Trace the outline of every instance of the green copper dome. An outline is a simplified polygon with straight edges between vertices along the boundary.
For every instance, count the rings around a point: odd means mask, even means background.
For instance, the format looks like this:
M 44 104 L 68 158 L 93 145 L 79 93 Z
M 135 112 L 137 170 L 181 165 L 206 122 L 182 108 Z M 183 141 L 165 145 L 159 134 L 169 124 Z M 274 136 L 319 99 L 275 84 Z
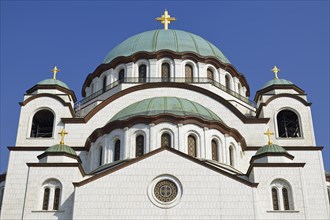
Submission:
M 271 80 L 264 84 L 262 88 L 263 89 L 270 86 L 275 85 L 293 85 L 293 83 L 285 79 L 275 79 Z
M 177 30 L 152 30 L 135 35 L 127 39 L 121 43 L 112 50 L 110 52 L 104 60 L 103 63 L 107 63 L 111 62 L 114 58 L 122 56 L 129 56 L 137 52 L 143 51 L 150 52 L 156 52 L 162 50 L 170 50 L 174 52 L 193 52 L 198 54 L 201 56 L 212 56 L 217 58 L 224 63 L 230 63 L 228 59 L 225 56 L 218 48 L 208 41 L 199 36 L 185 31 Z
M 259 149 L 258 150 L 255 155 L 258 155 L 264 153 L 284 153 L 287 151 L 284 148 L 278 145 L 274 144 L 269 144 L 271 145 L 266 145 L 262 147 Z
M 206 120 L 212 120 L 221 121 L 221 119 L 213 112 L 209 109 L 195 102 L 186 99 L 174 97 L 156 97 L 154 98 L 146 99 L 132 104 L 117 113 L 110 121 L 120 120 L 124 120 L 136 116 L 153 116 L 161 114 L 172 114 L 178 116 L 193 116 L 205 119 Z
M 55 79 L 47 79 L 43 80 L 36 84 L 39 85 L 55 85 L 63 87 L 67 89 L 70 89 L 65 83 L 59 80 Z
M 77 156 L 76 152 L 70 147 L 67 145 L 59 144 L 55 144 L 57 145 L 54 145 L 48 148 L 45 152 L 56 152 L 67 153 L 72 155 Z

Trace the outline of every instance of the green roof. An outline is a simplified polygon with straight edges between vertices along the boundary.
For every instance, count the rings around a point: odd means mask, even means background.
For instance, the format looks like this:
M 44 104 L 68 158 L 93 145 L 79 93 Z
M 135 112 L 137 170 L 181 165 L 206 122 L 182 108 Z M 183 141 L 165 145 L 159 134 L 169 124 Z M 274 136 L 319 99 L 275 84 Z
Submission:
M 270 86 L 275 85 L 293 85 L 293 83 L 285 79 L 275 79 L 271 80 L 264 84 L 262 88 L 263 89 Z
M 65 83 L 59 80 L 55 79 L 47 79 L 43 80 L 36 84 L 39 85 L 57 85 L 63 87 L 67 89 L 70 89 Z
M 266 145 L 262 147 L 259 149 L 258 150 L 255 155 L 258 155 L 264 153 L 284 153 L 287 151 L 284 148 L 278 145 L 274 144 L 269 144 L 271 145 Z
M 76 152 L 73 149 L 67 145 L 59 144 L 57 144 L 52 146 L 45 150 L 47 151 L 44 152 L 56 152 L 67 153 L 72 155 L 77 156 Z
M 146 99 L 132 104 L 118 112 L 110 121 L 120 120 L 124 120 L 136 116 L 153 116 L 161 114 L 172 114 L 178 116 L 193 116 L 205 119 L 206 120 L 211 120 L 222 121 L 214 112 L 207 108 L 195 102 L 186 99 L 174 97 L 156 97 L 154 98 Z
M 169 50 L 175 52 L 193 52 L 198 54 L 202 56 L 212 56 L 217 58 L 224 63 L 230 63 L 228 59 L 225 56 L 218 48 L 208 41 L 199 36 L 185 31 L 177 30 L 153 30 L 141 33 L 140 33 L 131 37 L 127 39 L 111 50 L 102 63 L 108 63 L 117 57 L 124 56 L 128 56 L 132 55 L 137 52 L 143 51 L 150 52 L 156 52 L 162 50 Z

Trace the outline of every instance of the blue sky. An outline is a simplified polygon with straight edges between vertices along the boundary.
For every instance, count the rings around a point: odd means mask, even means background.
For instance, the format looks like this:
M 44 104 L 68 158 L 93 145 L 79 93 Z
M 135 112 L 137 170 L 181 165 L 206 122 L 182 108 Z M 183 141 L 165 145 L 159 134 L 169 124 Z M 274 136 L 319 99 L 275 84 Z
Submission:
M 163 28 L 154 18 L 160 16 L 166 7 L 170 15 L 179 19 L 171 24 L 169 28 L 185 30 L 201 36 L 216 45 L 239 71 L 244 74 L 250 86 L 252 100 L 256 91 L 260 89 L 264 83 L 273 78 L 271 68 L 276 64 L 281 70 L 278 76 L 293 82 L 308 94 L 308 100 L 313 103 L 312 109 L 317 145 L 324 146 L 323 154 L 326 168 L 330 171 L 329 148 L 329 40 L 329 1 L 314 1 L 146 1 L 1 1 L 1 73 L 0 115 L 1 122 L 0 139 L 1 152 L 0 173 L 7 169 L 8 157 L 7 146 L 14 146 L 15 142 L 20 108 L 18 102 L 22 101 L 24 92 L 41 80 L 52 77 L 50 70 L 56 64 L 61 70 L 57 78 L 68 84 L 81 100 L 81 88 L 86 76 L 100 64 L 111 49 L 130 36 L 144 31 Z

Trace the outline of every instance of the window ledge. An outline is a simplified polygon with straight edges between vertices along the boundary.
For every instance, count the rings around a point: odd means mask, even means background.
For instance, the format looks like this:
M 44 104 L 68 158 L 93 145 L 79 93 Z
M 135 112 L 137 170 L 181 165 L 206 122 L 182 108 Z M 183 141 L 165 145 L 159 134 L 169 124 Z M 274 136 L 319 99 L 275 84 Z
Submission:
M 65 212 L 65 210 L 33 210 L 30 212 L 39 213 L 50 213 L 61 212 Z
M 270 210 L 265 212 L 269 213 L 299 213 L 299 211 L 297 210 Z
M 276 137 L 277 140 L 302 140 L 306 138 L 303 137 Z

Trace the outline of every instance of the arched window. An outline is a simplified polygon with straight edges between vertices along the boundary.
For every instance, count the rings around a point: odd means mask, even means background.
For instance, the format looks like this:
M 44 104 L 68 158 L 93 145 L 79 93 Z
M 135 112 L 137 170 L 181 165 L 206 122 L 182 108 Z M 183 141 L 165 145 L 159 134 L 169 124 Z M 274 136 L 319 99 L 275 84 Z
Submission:
M 146 74 L 147 68 L 146 70 L 146 65 L 142 64 L 144 65 L 140 65 L 139 68 L 139 82 L 146 82 L 146 78 L 147 72 Z
M 216 160 L 217 161 L 219 160 L 218 155 L 218 145 L 217 141 L 213 139 L 211 142 L 212 152 L 212 160 Z
M 30 137 L 43 137 L 45 138 L 52 137 L 53 133 L 53 130 L 54 116 L 52 112 L 48 110 L 39 110 L 34 116 L 32 122 L 31 132 Z
M 282 194 L 283 200 L 284 210 L 290 210 L 289 200 L 288 191 L 286 188 L 282 188 Z
M 195 157 L 197 157 L 197 146 L 196 139 L 193 135 L 189 135 L 188 138 L 188 155 Z
M 142 135 L 138 135 L 136 138 L 136 157 L 142 156 L 144 153 L 144 136 Z
M 165 133 L 162 134 L 161 139 L 161 147 L 171 147 L 171 136 L 170 134 L 165 132 Z
M 294 210 L 293 198 L 292 191 L 290 184 L 286 181 L 282 179 L 275 179 L 271 184 L 271 189 L 273 204 L 273 210 Z M 275 196 L 275 191 L 276 193 L 276 199 Z M 283 195 L 278 195 L 281 193 Z
M 118 140 L 115 142 L 114 157 L 114 161 L 116 161 L 120 160 L 120 140 Z
M 102 146 L 100 146 L 99 151 L 99 166 L 103 165 L 102 164 L 103 158 L 103 150 Z
M 59 209 L 60 199 L 61 190 L 60 188 L 56 188 L 55 190 L 54 197 L 53 210 L 57 210 Z
M 162 81 L 165 82 L 169 82 L 170 80 L 171 75 L 170 70 L 170 65 L 168 63 L 164 63 L 162 64 L 161 73 Z
M 228 92 L 229 91 L 231 90 L 231 81 L 229 75 L 226 75 L 225 78 L 225 86 Z
M 207 76 L 208 80 L 213 81 L 214 79 L 214 75 L 212 70 L 211 69 L 207 69 Z
M 235 154 L 233 146 L 230 146 L 229 149 L 229 161 L 231 166 L 234 166 L 235 161 L 234 157 L 235 159 L 234 154 Z
M 61 199 L 62 184 L 57 180 L 55 179 L 51 179 L 46 181 L 43 184 L 43 189 L 42 206 L 42 210 L 59 210 Z M 52 203 L 51 201 L 50 203 L 50 199 L 53 199 Z M 51 206 L 52 204 L 52 208 Z
M 103 83 L 102 88 L 103 94 L 106 90 L 106 86 L 107 88 L 106 81 L 106 75 L 103 79 Z
M 186 66 L 185 64 L 185 81 L 188 82 L 193 82 L 193 69 L 191 65 L 187 64 Z
M 47 187 L 47 188 L 44 189 L 43 202 L 42 210 L 48 210 L 49 202 L 50 190 L 51 189 Z
M 271 193 L 272 191 L 272 196 L 273 210 L 279 210 L 279 206 L 278 195 L 277 190 L 276 188 L 272 188 Z
M 292 111 L 288 110 L 282 110 L 277 114 L 277 118 L 278 132 L 279 137 L 286 138 L 290 138 L 301 137 L 301 133 L 300 129 L 298 116 Z
M 120 83 L 123 83 L 125 78 L 125 73 L 124 69 L 121 69 L 119 72 L 118 79 Z

